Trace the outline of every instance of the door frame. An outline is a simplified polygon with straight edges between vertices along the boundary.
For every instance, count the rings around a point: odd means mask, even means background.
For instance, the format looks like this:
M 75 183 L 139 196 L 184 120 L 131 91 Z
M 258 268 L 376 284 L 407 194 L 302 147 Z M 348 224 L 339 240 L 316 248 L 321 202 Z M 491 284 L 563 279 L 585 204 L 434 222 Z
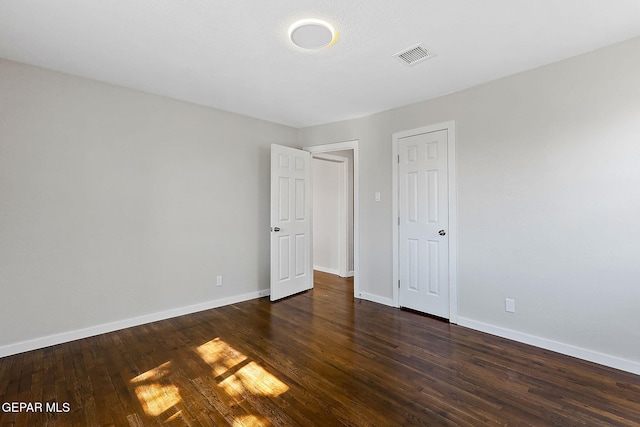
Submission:
M 349 141 L 304 147 L 303 149 L 309 152 L 313 155 L 323 153 L 327 153 L 335 151 L 349 150 L 353 150 L 353 217 L 353 230 L 354 234 L 353 239 L 354 248 L 353 249 L 354 293 L 354 297 L 361 298 L 360 285 L 359 280 L 360 276 L 359 269 L 359 243 L 360 241 L 359 234 L 359 153 L 358 148 L 359 144 L 359 140 L 351 140 Z
M 398 160 L 399 152 L 399 140 L 406 137 L 443 130 L 447 130 L 447 142 L 448 192 L 448 201 L 449 215 L 448 219 L 449 251 L 449 304 L 450 322 L 457 325 L 458 311 L 457 284 L 457 188 L 456 179 L 455 120 L 403 131 L 392 133 L 392 210 L 393 214 L 392 223 L 393 249 L 393 303 L 395 307 L 399 307 L 399 270 L 400 266 L 399 243 L 399 174 Z
M 349 159 L 347 158 L 325 153 L 312 154 L 312 159 L 340 164 L 340 187 L 338 211 L 339 220 L 338 225 L 338 267 L 337 271 L 339 276 L 344 277 L 349 277 L 348 260 L 349 260 L 348 249 L 348 182 Z M 313 180 L 312 185 L 317 184 Z

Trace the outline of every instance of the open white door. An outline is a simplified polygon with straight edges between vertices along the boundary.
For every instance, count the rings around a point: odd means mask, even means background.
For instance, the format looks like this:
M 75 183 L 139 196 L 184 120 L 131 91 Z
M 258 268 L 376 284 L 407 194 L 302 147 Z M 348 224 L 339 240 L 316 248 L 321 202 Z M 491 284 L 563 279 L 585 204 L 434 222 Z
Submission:
M 273 301 L 313 288 L 312 249 L 312 198 L 311 175 L 311 154 L 305 151 L 272 144 L 271 149 L 271 260 L 270 300 Z

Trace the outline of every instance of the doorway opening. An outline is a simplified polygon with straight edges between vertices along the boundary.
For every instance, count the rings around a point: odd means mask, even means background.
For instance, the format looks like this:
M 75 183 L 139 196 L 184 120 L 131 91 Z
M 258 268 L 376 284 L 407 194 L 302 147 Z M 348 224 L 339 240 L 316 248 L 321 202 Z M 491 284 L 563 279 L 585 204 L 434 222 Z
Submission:
M 353 277 L 353 178 L 352 168 L 353 162 L 351 149 L 336 152 L 315 154 L 312 161 L 313 213 L 313 266 L 314 270 L 345 277 Z
M 353 277 L 354 296 L 359 298 L 359 249 L 358 168 L 358 141 L 343 142 L 303 148 L 312 154 L 314 174 L 313 178 L 314 186 L 313 202 L 314 208 L 314 250 L 313 261 L 314 269 L 345 277 Z

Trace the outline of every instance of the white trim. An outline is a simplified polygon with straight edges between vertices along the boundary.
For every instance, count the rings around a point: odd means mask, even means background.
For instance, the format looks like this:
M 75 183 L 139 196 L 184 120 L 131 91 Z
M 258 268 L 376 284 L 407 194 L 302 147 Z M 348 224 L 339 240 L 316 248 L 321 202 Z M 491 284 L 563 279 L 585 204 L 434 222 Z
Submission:
M 372 294 L 365 292 L 359 292 L 357 298 L 365 300 L 384 305 L 392 307 L 394 307 L 394 303 L 393 299 L 379 296 L 374 294 Z
M 313 268 L 314 270 L 326 273 L 331 274 L 342 277 L 339 270 L 321 266 L 314 265 Z
M 190 314 L 267 296 L 271 293 L 268 288 L 260 291 L 234 296 L 178 308 L 118 321 L 72 331 L 65 332 L 43 337 L 7 345 L 0 347 L 0 358 L 24 352 L 43 348 L 76 340 L 150 323 Z
M 349 158 L 329 154 L 325 153 L 312 153 L 312 158 L 317 159 L 324 160 L 336 163 L 342 163 L 349 160 L 347 159 Z
M 354 296 L 360 297 L 359 264 L 360 255 L 359 248 L 360 237 L 359 232 L 359 148 L 358 150 L 359 143 L 358 139 L 350 141 L 334 143 L 305 147 L 304 150 L 308 151 L 312 154 L 346 150 L 353 150 L 353 170 L 354 224 L 353 223 L 354 231 L 354 269 L 353 273 L 354 279 Z
M 457 242 L 458 238 L 457 227 L 457 187 L 456 178 L 455 121 L 449 121 L 441 123 L 393 133 L 392 138 L 392 210 L 393 214 L 392 221 L 393 257 L 393 306 L 399 307 L 399 291 L 398 287 L 399 273 L 399 240 L 398 219 L 399 215 L 398 166 L 398 149 L 399 139 L 415 135 L 443 130 L 447 130 L 448 164 L 449 204 L 449 223 L 448 227 L 449 239 L 449 292 L 450 298 L 449 321 L 454 324 L 458 322 L 457 268 Z
M 640 363 L 597 352 L 544 338 L 508 329 L 462 317 L 458 317 L 458 325 L 493 335 L 552 351 L 609 367 L 640 375 Z

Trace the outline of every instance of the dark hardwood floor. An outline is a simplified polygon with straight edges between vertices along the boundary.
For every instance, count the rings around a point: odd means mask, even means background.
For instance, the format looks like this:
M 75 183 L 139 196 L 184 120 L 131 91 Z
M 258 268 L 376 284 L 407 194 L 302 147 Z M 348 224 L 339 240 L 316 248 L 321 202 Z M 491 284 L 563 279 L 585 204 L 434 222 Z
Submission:
M 640 426 L 640 377 L 453 325 L 425 316 L 354 299 L 352 281 L 317 272 L 315 290 L 272 304 L 265 298 L 111 333 L 0 359 L 0 422 L 0 426 L 145 426 L 149 425 L 290 426 L 367 426 L 444 425 L 467 426 L 496 425 L 523 426 Z M 55 404 L 60 412 L 21 412 L 5 412 L 11 402 Z

